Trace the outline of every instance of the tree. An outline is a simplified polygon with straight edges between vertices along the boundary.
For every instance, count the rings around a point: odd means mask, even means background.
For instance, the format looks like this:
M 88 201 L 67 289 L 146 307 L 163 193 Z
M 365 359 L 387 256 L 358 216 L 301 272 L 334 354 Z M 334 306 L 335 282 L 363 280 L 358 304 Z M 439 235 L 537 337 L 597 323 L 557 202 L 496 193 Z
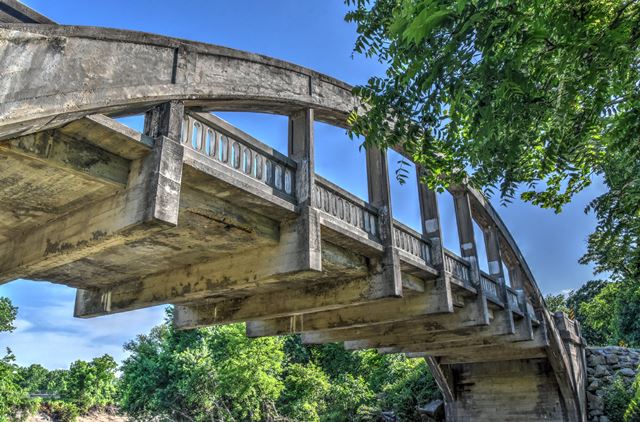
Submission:
M 125 349 L 132 354 L 122 364 L 122 409 L 133 416 L 146 421 L 154 416 L 166 416 L 176 421 L 227 420 L 267 420 L 276 414 L 275 405 L 283 388 L 282 376 L 284 356 L 282 338 L 249 339 L 245 336 L 244 325 L 229 325 L 186 331 L 176 331 L 169 322 L 153 329 L 150 335 L 143 335 L 126 345 Z
M 4 297 L 0 297 L 0 332 L 12 332 L 15 328 L 13 323 L 17 315 L 17 307 L 13 306 L 9 298 Z
M 591 300 L 580 304 L 579 311 L 585 326 L 595 334 L 592 339 L 586 338 L 594 344 L 621 344 L 635 347 L 640 345 L 640 322 L 637 317 L 640 310 L 640 281 L 632 280 L 622 280 L 618 282 L 606 283 Z
M 20 367 L 19 372 L 20 385 L 28 391 L 33 393 L 40 392 L 45 392 L 47 391 L 49 376 L 49 371 L 41 365 L 37 364 L 33 364 L 28 367 Z
M 280 406 L 283 414 L 294 420 L 302 420 L 312 422 L 316 422 L 320 421 L 320 415 L 324 413 L 327 406 L 326 400 L 331 386 L 327 375 L 317 366 L 311 362 L 305 365 L 294 363 L 287 367 L 284 382 L 284 387 L 282 393 L 279 398 Z
M 72 403 L 77 406 L 81 413 L 85 413 L 92 408 L 99 408 L 114 404 L 116 400 L 116 374 L 117 364 L 111 355 L 103 355 L 105 356 L 95 358 L 89 362 L 78 360 L 72 363 L 66 376 L 64 390 L 61 391 L 62 400 Z
M 521 199 L 559 211 L 575 194 L 591 184 L 594 176 L 601 176 L 609 190 L 590 204 L 598 220 L 598 227 L 589 239 L 589 249 L 582 262 L 596 262 L 598 271 L 611 271 L 626 278 L 640 278 L 640 214 L 637 207 L 640 200 L 640 2 L 636 0 L 599 1 L 543 0 L 483 1 L 471 0 L 345 0 L 352 7 L 345 19 L 358 25 L 355 52 L 376 57 L 388 67 L 384 77 L 374 77 L 354 90 L 362 100 L 362 114 L 351 114 L 352 135 L 364 135 L 367 143 L 385 147 L 402 144 L 411 157 L 426 170 L 422 178 L 434 189 L 465 181 L 490 193 L 498 192 L 506 203 L 522 188 Z
M 6 355 L 0 359 L 0 422 L 22 420 L 28 416 L 34 409 L 37 403 L 29 398 L 28 391 L 20 386 L 19 381 L 18 367 L 15 363 L 15 357 L 8 347 Z M 17 308 L 13 306 L 10 300 L 4 297 L 0 297 L 0 332 L 11 332 L 14 328 L 13 323 L 17 314 Z
M 554 313 L 557 312 L 562 312 L 569 313 L 569 308 L 567 307 L 565 295 L 561 293 L 556 295 L 552 294 L 545 295 L 545 302 L 549 311 Z

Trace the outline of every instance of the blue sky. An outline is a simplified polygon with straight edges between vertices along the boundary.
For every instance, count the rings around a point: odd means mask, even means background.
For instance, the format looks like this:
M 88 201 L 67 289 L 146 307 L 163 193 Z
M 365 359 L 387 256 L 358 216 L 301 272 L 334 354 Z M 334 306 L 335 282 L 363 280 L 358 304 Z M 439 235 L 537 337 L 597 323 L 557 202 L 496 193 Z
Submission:
M 385 71 L 377 62 L 358 56 L 352 58 L 351 51 L 355 38 L 355 28 L 342 20 L 346 10 L 342 0 L 291 0 L 179 1 L 107 1 L 103 2 L 26 0 L 26 4 L 62 24 L 112 27 L 149 32 L 195 40 L 263 54 L 300 64 L 354 84 L 363 83 L 372 75 Z M 119 360 L 124 356 L 122 344 L 163 321 L 163 307 L 86 320 L 72 318 L 75 290 L 48 283 L 19 280 L 0 287 L 0 295 L 10 297 L 19 308 L 16 332 L 0 334 L 0 347 L 11 347 L 22 365 L 40 363 L 49 368 L 63 368 L 76 359 L 87 359 L 107 353 Z M 584 206 L 602 191 L 602 185 L 596 184 L 579 195 L 560 215 L 517 201 L 505 208 L 494 202 L 525 256 L 543 292 L 554 293 L 578 287 L 593 276 L 590 267 L 578 264 L 577 260 L 585 252 L 585 241 L 595 224 L 594 216 L 583 214 Z M 367 194 L 364 159 L 357 142 L 349 141 L 343 130 L 319 123 L 316 127 L 316 171 L 365 199 Z M 222 117 L 286 154 L 286 117 L 241 113 L 219 113 Z M 392 205 L 395 218 L 419 229 L 419 215 L 416 186 L 413 180 L 402 186 L 392 177 Z M 443 197 L 440 205 L 446 245 L 455 251 L 457 239 L 450 199 Z M 140 128 L 140 118 L 129 118 L 122 121 L 135 128 Z M 390 154 L 392 176 L 400 157 Z

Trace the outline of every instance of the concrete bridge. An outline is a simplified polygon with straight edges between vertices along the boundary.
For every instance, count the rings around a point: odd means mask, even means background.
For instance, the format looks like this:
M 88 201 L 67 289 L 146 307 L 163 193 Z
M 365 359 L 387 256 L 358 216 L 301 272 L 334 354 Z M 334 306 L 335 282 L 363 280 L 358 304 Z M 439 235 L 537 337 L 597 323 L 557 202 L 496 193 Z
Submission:
M 349 85 L 308 69 L 267 57 L 206 44 L 122 30 L 58 25 L 13 0 L 0 0 L 0 283 L 22 278 L 60 283 L 77 289 L 75 316 L 87 318 L 162 304 L 175 304 L 174 324 L 182 329 L 247 321 L 247 335 L 254 337 L 299 333 L 306 343 L 343 342 L 348 349 L 376 348 L 382 353 L 402 353 L 426 359 L 444 395 L 448 420 L 522 421 L 527 420 L 585 421 L 584 348 L 578 324 L 561 315 L 550 314 L 532 274 L 509 231 L 483 195 L 465 186 L 452 186 L 457 227 L 441 227 L 435 193 L 422 184 L 418 186 L 422 228 L 420 233 L 393 219 L 386 152 L 370 147 L 366 153 L 369 198 L 365 201 L 317 175 L 314 169 L 314 120 L 346 128 L 348 115 L 357 106 Z M 274 113 L 289 116 L 288 152 L 285 156 L 209 112 L 230 110 Z M 108 117 L 145 113 L 144 133 L 138 133 Z M 442 230 L 458 231 L 462 257 L 442 248 Z M 480 270 L 477 243 L 485 241 L 489 273 Z M 473 222 L 481 227 L 484 238 L 474 238 Z

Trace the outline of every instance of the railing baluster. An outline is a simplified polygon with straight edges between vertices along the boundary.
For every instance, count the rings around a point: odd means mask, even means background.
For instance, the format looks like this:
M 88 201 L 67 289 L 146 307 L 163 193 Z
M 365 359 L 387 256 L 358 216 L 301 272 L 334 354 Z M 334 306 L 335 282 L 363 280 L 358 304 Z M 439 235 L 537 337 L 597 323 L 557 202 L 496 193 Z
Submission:
M 188 115 L 184 119 L 180 136 L 182 144 L 186 147 L 203 155 L 211 158 L 232 168 L 253 179 L 263 183 L 280 192 L 293 198 L 295 186 L 294 179 L 296 163 L 284 156 L 278 156 L 277 152 L 268 153 L 268 147 L 261 145 L 258 140 L 230 137 L 225 134 L 229 130 L 218 126 L 209 120 L 207 116 L 198 116 Z

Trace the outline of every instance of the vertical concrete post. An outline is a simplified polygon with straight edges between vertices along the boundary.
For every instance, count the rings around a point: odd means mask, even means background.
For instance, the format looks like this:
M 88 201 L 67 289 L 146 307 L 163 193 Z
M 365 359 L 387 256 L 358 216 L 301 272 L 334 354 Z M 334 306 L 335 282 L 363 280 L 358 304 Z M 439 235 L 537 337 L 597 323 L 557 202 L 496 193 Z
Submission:
M 180 194 L 184 152 L 180 140 L 180 136 L 184 112 L 184 108 L 182 102 L 172 101 L 155 106 L 145 114 L 144 133 L 154 139 L 154 146 L 148 155 L 132 163 L 127 184 L 127 190 L 137 197 L 140 191 L 144 196 L 144 209 L 140 211 L 145 221 L 150 227 L 155 226 L 158 231 L 178 225 Z M 107 313 L 111 312 L 111 290 L 91 290 L 77 289 L 74 316 L 83 316 L 83 309 L 100 309 Z
M 178 221 L 179 203 L 184 151 L 180 141 L 180 137 L 184 113 L 184 107 L 182 103 L 177 101 L 171 101 L 154 107 L 145 114 L 144 133 L 154 139 L 154 147 L 152 151 L 142 164 L 141 174 L 150 172 L 148 207 L 147 211 L 148 219 L 160 219 L 176 226 Z
M 507 289 L 505 276 L 503 272 L 502 258 L 500 249 L 499 238 L 499 232 L 496 226 L 492 224 L 484 231 L 487 257 L 488 260 L 489 274 L 497 280 L 499 285 L 499 295 L 505 306 L 507 328 L 509 333 L 515 333 L 515 322 L 509 305 Z
M 297 166 L 295 185 L 296 195 L 299 206 L 309 206 L 311 201 L 312 192 L 314 185 L 315 172 L 314 165 L 314 113 L 313 109 L 305 109 L 292 114 L 289 118 L 289 131 L 288 148 L 289 156 L 296 162 Z
M 523 275 L 522 271 L 518 265 L 509 267 L 509 276 L 511 283 L 511 287 L 514 289 L 524 289 L 524 282 Z
M 402 296 L 402 285 L 399 255 L 394 245 L 393 238 L 393 221 L 387 156 L 386 152 L 376 147 L 372 146 L 366 149 L 366 160 L 368 184 L 369 202 L 378 209 L 379 236 L 384 248 L 383 256 L 380 262 L 384 287 L 382 296 Z
M 418 193 L 420 205 L 421 219 L 423 236 L 429 241 L 431 264 L 439 273 L 439 277 L 435 281 L 435 293 L 439 298 L 439 307 L 442 312 L 453 312 L 453 301 L 449 278 L 445 276 L 444 267 L 444 252 L 443 248 L 438 205 L 436 193 L 421 182 L 422 169 L 416 165 L 416 173 L 418 185 Z
M 469 194 L 465 187 L 461 187 L 452 191 L 454 199 L 454 203 L 461 253 L 462 257 L 469 263 L 471 282 L 477 291 L 477 296 L 480 312 L 479 318 L 484 324 L 490 324 L 486 297 L 480 282 L 480 272 L 478 260 L 477 249 L 474 236 L 472 211 Z
M 293 113 L 289 118 L 289 130 L 288 147 L 289 155 L 297 164 L 295 179 L 295 190 L 300 214 L 296 220 L 297 221 L 283 224 L 283 237 L 287 236 L 289 232 L 293 232 L 298 246 L 298 264 L 301 269 L 322 271 L 320 227 L 317 212 L 313 207 L 312 200 L 313 191 L 315 184 L 314 151 L 314 110 L 309 108 Z

